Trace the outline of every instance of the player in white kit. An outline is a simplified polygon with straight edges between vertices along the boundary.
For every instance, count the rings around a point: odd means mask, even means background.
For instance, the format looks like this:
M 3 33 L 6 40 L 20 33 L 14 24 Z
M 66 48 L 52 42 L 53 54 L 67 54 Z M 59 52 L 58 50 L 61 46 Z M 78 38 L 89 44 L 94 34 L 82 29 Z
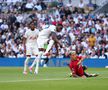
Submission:
M 31 57 L 31 55 L 35 55 L 36 57 L 34 61 L 37 61 L 36 66 L 37 66 L 36 69 L 37 74 L 38 72 L 38 66 L 39 62 L 38 64 L 39 60 L 38 61 L 39 57 L 39 52 L 37 43 L 37 39 L 39 31 L 39 30 L 35 28 L 34 22 L 32 22 L 29 24 L 29 28 L 25 33 L 23 41 L 25 54 L 26 54 L 26 59 L 24 63 L 24 69 L 23 74 L 27 75 L 25 74 L 27 74 L 27 69 L 28 63 Z
M 63 25 L 59 24 L 55 26 L 53 25 L 46 25 L 43 29 L 43 30 L 39 32 L 39 35 L 37 39 L 38 47 L 41 52 L 41 49 L 44 49 L 44 45 L 48 43 L 47 49 L 45 51 L 44 55 L 46 55 L 52 47 L 54 43 L 57 44 L 59 44 L 61 47 L 62 45 L 57 38 L 57 33 L 60 32 L 61 32 L 62 28 L 62 26 Z
M 40 31 L 37 39 L 38 47 L 40 52 L 40 56 L 45 55 L 47 56 L 48 55 L 51 48 L 52 48 L 53 44 L 55 44 L 57 48 L 58 45 L 58 43 L 61 48 L 62 46 L 62 45 L 57 38 L 57 33 L 60 32 L 61 32 L 63 26 L 60 24 L 59 24 L 55 26 L 53 25 L 47 25 L 43 28 L 44 29 Z M 45 44 L 47 44 L 48 42 L 48 45 L 46 49 L 44 49 Z M 33 64 L 31 68 L 32 70 L 33 66 Z

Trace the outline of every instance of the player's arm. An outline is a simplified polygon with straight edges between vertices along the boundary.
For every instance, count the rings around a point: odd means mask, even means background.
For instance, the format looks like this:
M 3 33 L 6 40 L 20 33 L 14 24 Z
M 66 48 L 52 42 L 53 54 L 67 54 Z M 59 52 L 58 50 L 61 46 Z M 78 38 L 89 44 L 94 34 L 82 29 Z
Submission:
M 57 51 L 56 54 L 57 55 L 59 55 L 59 50 L 58 45 L 59 44 L 55 43 L 55 47 Z
M 80 65 L 82 62 L 86 57 L 79 57 L 79 63 L 78 61 L 77 65 Z
M 51 35 L 52 38 L 55 42 L 56 43 L 60 45 L 61 48 L 62 46 L 62 45 L 57 38 L 57 36 L 55 32 L 52 32 Z
M 26 39 L 27 38 L 23 37 L 23 42 L 24 50 L 24 54 L 26 54 Z
M 26 55 L 26 45 L 28 34 L 30 32 L 26 31 L 23 37 L 23 41 L 24 51 L 24 55 Z

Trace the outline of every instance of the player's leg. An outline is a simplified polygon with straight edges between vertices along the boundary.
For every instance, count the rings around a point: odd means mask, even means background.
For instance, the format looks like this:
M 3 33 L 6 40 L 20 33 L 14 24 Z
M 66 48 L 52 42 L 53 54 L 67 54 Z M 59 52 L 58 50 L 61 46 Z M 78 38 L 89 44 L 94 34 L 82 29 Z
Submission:
M 32 64 L 29 68 L 30 73 L 32 73 L 32 68 L 35 66 L 37 57 L 38 55 L 39 50 L 38 49 L 37 45 L 33 45 L 32 48 L 32 52 L 35 56 L 35 59 Z
M 33 67 L 35 66 L 36 62 L 35 60 L 37 59 L 35 59 L 32 64 L 29 68 L 30 73 L 32 73 Z
M 86 78 L 85 74 L 84 76 L 84 71 L 82 65 L 78 65 L 77 68 L 77 75 L 82 78 Z
M 87 66 L 82 66 L 84 71 L 84 73 L 85 76 L 88 77 L 95 77 L 99 75 L 97 74 L 90 74 L 86 72 L 85 71 L 86 69 L 87 71 Z
M 38 74 L 39 68 L 39 62 L 43 53 L 44 52 L 39 52 L 39 53 L 36 59 L 35 58 L 36 65 L 34 73 L 37 74 Z
M 87 77 L 91 77 L 90 76 L 89 74 L 85 72 L 86 69 L 87 71 L 87 66 L 83 65 L 85 66 L 82 66 L 82 67 L 84 71 L 84 75 Z
M 77 72 L 78 76 L 83 76 L 84 75 L 84 71 L 82 65 L 77 65 Z
M 24 62 L 24 69 L 23 74 L 27 74 L 27 71 L 28 63 L 30 59 L 30 57 L 28 55 L 26 59 Z
M 49 43 L 44 54 L 44 55 L 48 54 L 48 53 L 52 47 L 54 43 L 54 40 L 49 40 Z
M 45 59 L 44 57 L 44 62 L 45 62 L 43 66 L 43 67 L 47 67 L 47 62 L 48 64 L 49 58 L 47 56 Z
M 27 74 L 27 69 L 28 63 L 30 59 L 31 55 L 31 48 L 30 47 L 26 47 L 26 60 L 24 62 L 24 69 L 23 74 Z
M 96 77 L 100 75 L 97 74 L 90 74 L 86 72 L 84 72 L 84 75 L 87 77 Z
M 39 62 L 42 56 L 43 52 L 44 51 L 40 51 L 37 46 L 36 48 L 35 46 L 35 48 L 34 51 L 35 49 L 34 53 L 38 55 L 35 59 L 36 66 L 35 69 L 34 73 L 37 74 L 38 74 L 39 68 Z M 43 47 L 43 45 L 42 43 L 41 46 L 38 47 Z M 36 51 L 36 49 L 37 49 L 37 50 Z
M 37 45 L 33 45 L 35 46 L 32 46 L 32 53 L 36 56 L 35 59 L 32 64 L 29 68 L 29 69 L 32 74 L 32 69 L 35 65 L 36 63 L 37 69 L 39 67 L 38 63 L 39 65 L 39 61 L 40 57 L 39 58 L 40 53 L 38 49 Z
M 38 56 L 36 56 L 36 57 L 32 64 L 29 68 L 30 73 L 32 73 L 32 70 L 35 65 L 36 65 L 37 69 L 38 72 L 38 68 L 39 66 L 38 65 L 39 61 L 38 60 Z M 37 61 L 38 61 L 38 62 L 37 63 Z
M 32 73 L 33 68 L 36 64 L 35 71 L 38 71 L 39 63 L 41 56 L 39 57 L 40 56 L 36 56 L 36 57 L 32 64 L 29 68 L 30 73 Z
M 40 60 L 41 64 L 42 66 L 45 62 L 45 59 L 47 56 L 42 55 L 41 58 L 41 62 Z M 43 51 L 43 53 L 44 53 L 44 52 Z

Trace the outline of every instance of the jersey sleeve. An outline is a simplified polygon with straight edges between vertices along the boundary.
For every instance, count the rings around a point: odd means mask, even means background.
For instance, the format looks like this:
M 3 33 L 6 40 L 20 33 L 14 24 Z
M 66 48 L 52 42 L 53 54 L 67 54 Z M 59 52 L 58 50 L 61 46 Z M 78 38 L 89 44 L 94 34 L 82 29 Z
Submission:
M 77 56 L 77 59 L 80 60 L 82 59 L 82 56 Z
M 24 35 L 24 36 L 26 39 L 28 35 L 28 31 L 26 31 Z
M 36 33 L 38 37 L 39 34 L 39 29 L 36 29 Z
M 56 32 L 56 26 L 52 25 L 50 25 L 49 30 L 50 28 L 51 32 Z

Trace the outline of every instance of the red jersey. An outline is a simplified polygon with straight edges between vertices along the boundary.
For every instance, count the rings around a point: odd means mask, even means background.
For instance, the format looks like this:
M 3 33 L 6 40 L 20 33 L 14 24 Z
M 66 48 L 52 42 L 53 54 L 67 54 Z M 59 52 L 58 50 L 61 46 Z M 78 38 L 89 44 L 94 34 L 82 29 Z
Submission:
M 78 63 L 81 59 L 82 57 L 81 56 L 77 56 L 77 59 L 75 60 L 71 60 L 69 66 L 72 71 L 72 73 L 73 73 L 79 76 L 83 76 L 84 75 L 84 71 L 82 67 L 82 65 L 78 65 Z

